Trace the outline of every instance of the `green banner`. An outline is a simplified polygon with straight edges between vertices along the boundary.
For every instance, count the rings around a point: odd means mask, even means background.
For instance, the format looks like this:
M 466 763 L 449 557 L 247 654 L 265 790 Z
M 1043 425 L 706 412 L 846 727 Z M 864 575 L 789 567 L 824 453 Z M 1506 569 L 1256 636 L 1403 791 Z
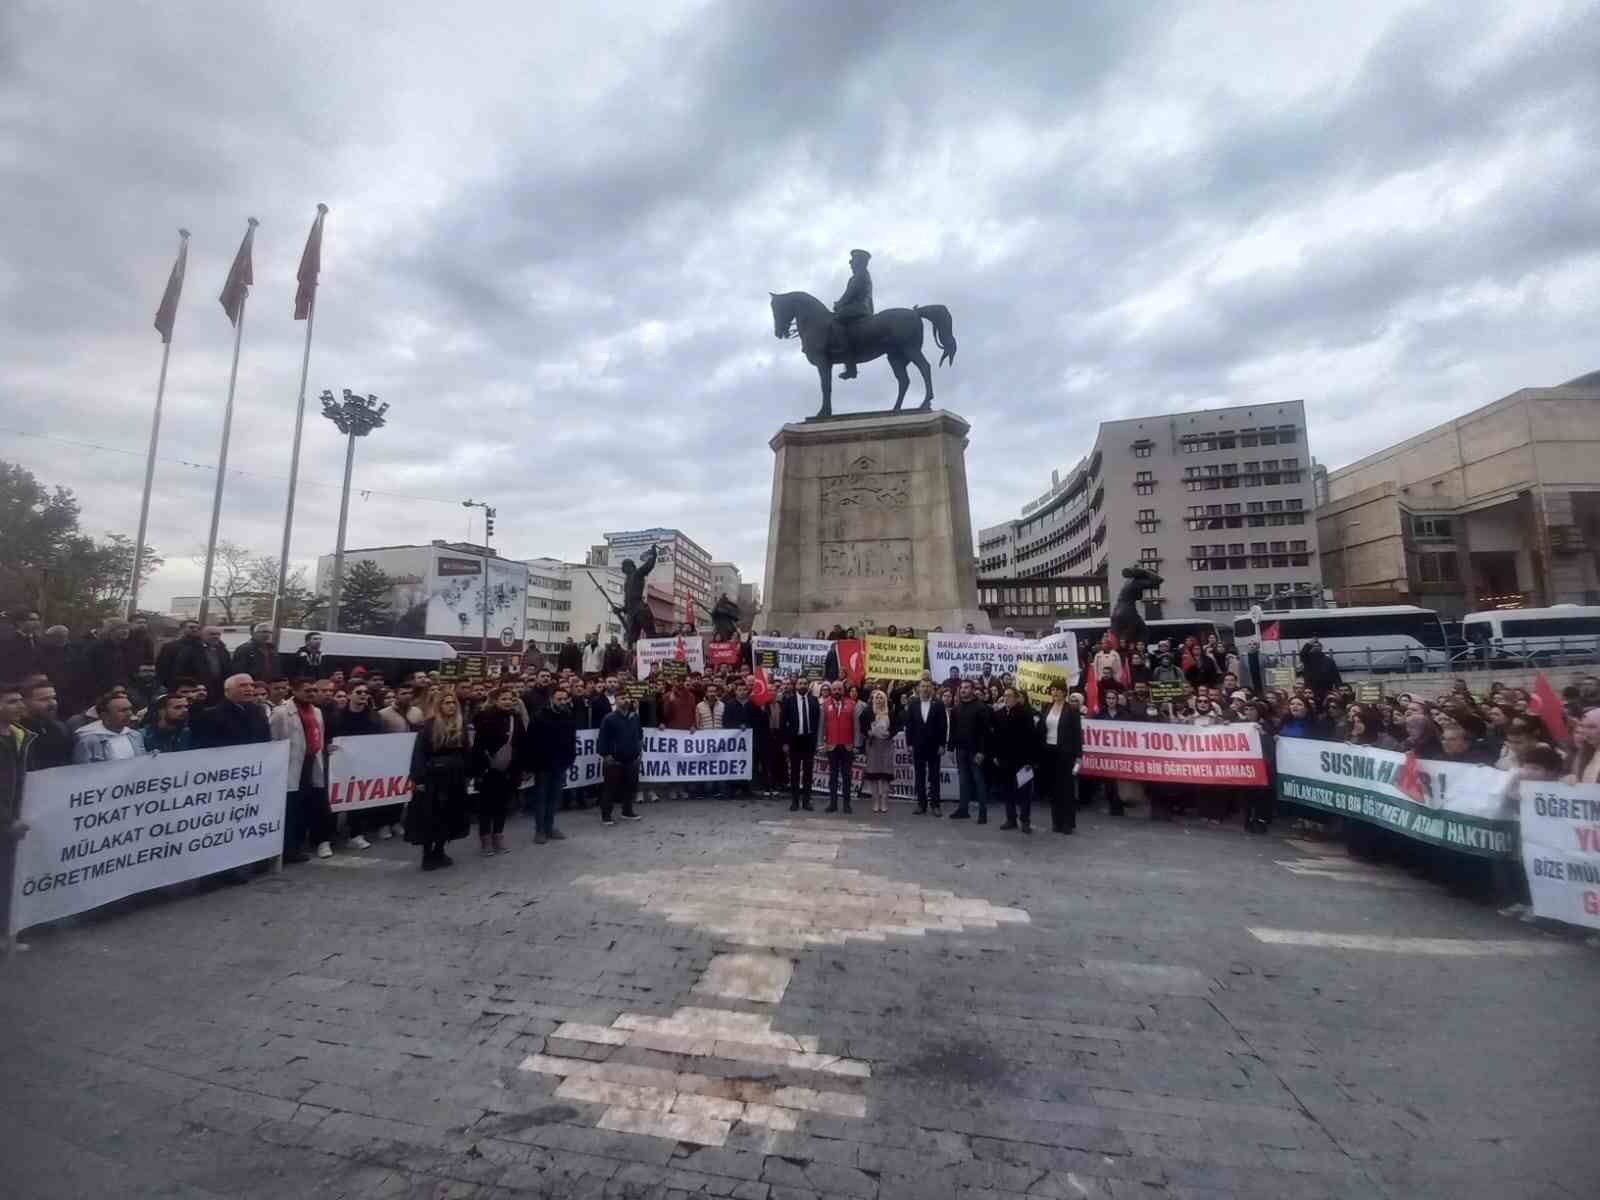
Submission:
M 1432 845 L 1479 857 L 1509 858 L 1518 854 L 1518 821 L 1507 813 L 1503 796 L 1507 774 L 1489 766 L 1416 759 L 1405 754 L 1357 745 L 1278 737 L 1277 742 L 1277 794 L 1281 800 L 1364 821 Z

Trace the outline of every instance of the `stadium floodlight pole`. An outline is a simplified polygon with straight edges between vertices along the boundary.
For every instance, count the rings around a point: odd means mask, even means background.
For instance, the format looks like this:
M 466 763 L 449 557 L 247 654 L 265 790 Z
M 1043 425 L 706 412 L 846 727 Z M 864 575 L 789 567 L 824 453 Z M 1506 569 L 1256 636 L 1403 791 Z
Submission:
M 336 401 L 328 389 L 320 397 L 323 408 L 323 416 L 333 422 L 339 430 L 347 436 L 347 449 L 332 581 L 330 586 L 328 628 L 330 632 L 338 631 L 348 511 L 356 440 L 387 424 L 384 415 L 389 407 L 387 403 L 380 404 L 374 394 L 363 397 L 344 389 L 342 402 Z

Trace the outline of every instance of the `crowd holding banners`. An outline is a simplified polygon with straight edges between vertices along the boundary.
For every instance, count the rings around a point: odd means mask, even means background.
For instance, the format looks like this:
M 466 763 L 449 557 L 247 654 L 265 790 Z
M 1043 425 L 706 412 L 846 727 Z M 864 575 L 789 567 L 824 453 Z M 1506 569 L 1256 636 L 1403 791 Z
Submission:
M 642 679 L 648 677 L 653 666 L 666 661 L 680 661 L 686 663 L 690 672 L 703 673 L 707 667 L 704 642 L 697 636 L 680 636 L 653 638 L 640 638 L 635 647 L 637 677 Z
M 915 798 L 920 814 L 954 798 L 957 815 L 985 820 L 989 798 L 1006 807 L 1005 829 L 1028 829 L 1032 795 L 1051 801 L 1052 830 L 1072 833 L 1077 809 L 1099 803 L 1116 816 L 1147 799 L 1152 818 L 1187 811 L 1220 822 L 1243 807 L 1251 833 L 1287 816 L 1333 826 L 1359 853 L 1394 852 L 1394 839 L 1448 856 L 1516 866 L 1516 857 L 1456 854 L 1466 836 L 1425 843 L 1396 828 L 1294 796 L 1274 775 L 1276 749 L 1298 762 L 1294 739 L 1409 751 L 1425 777 L 1435 763 L 1452 764 L 1443 788 L 1453 796 L 1460 762 L 1495 763 L 1506 781 L 1595 780 L 1600 764 L 1600 678 L 1587 677 L 1560 696 L 1547 687 L 1470 696 L 1461 684 L 1432 701 L 1402 694 L 1362 707 L 1355 691 L 1318 669 L 1295 675 L 1292 690 L 1258 692 L 1239 686 L 1232 656 L 1222 647 L 1168 644 L 1086 647 L 1075 678 L 1051 662 L 1024 658 L 1019 671 L 962 674 L 959 687 L 938 686 L 930 669 L 916 681 L 876 676 L 853 688 L 839 648 L 855 638 L 768 638 L 764 654 L 741 655 L 742 667 L 692 664 L 700 639 L 687 629 L 642 680 L 621 660 L 616 675 L 535 669 L 536 656 L 503 685 L 420 673 L 390 684 L 356 670 L 306 682 L 291 698 L 287 681 L 227 677 L 216 696 L 189 680 L 170 695 L 141 691 L 138 677 L 117 685 L 90 711 L 59 718 L 47 677 L 28 677 L 17 736 L 22 757 L 49 752 L 69 762 L 76 742 L 115 762 L 149 748 L 172 752 L 192 731 L 195 746 L 225 746 L 280 737 L 303 765 L 286 807 L 285 829 L 302 830 L 285 849 L 291 863 L 307 833 L 319 856 L 332 855 L 336 820 L 349 822 L 348 850 L 368 847 L 363 831 L 393 837 L 398 815 L 358 828 L 356 818 L 400 808 L 393 770 L 364 771 L 366 795 L 339 761 L 359 708 L 377 710 L 381 732 L 433 731 L 404 774 L 414 789 L 404 828 L 435 868 L 449 864 L 443 844 L 470 831 L 474 792 L 484 855 L 506 852 L 499 819 L 484 807 L 502 783 L 536 799 L 540 843 L 562 838 L 552 823 L 556 807 L 587 807 L 599 792 L 604 823 L 619 802 L 626 820 L 641 785 L 647 800 L 685 795 L 789 795 L 791 809 L 806 808 L 828 774 L 834 802 L 868 788 L 877 807 L 889 796 Z M 717 764 L 653 769 L 644 761 L 647 740 L 718 739 Z M 513 735 L 502 780 L 482 724 L 492 710 L 508 713 Z M 777 661 L 785 648 L 801 670 L 751 673 L 747 664 Z M 1565 705 L 1572 732 L 1532 715 L 1541 693 L 1557 719 Z M 427 821 L 412 820 L 416 792 L 425 793 Z M 1504 817 L 1515 820 L 1515 789 L 1507 786 Z M 1496 882 L 1516 893 L 1521 872 Z M 809 677 L 843 675 L 833 686 Z M 1052 679 L 1045 704 L 1039 675 Z
M 924 644 L 922 639 L 870 634 L 866 637 L 865 677 L 877 680 L 907 681 L 920 679 L 924 669 Z

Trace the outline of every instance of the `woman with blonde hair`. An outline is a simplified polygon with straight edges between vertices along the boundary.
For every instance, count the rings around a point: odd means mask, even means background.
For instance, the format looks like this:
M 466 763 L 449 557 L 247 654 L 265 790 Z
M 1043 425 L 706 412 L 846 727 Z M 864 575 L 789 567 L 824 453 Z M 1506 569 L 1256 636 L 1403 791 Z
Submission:
M 455 694 L 447 687 L 436 689 L 431 702 L 432 715 L 418 730 L 411 760 L 412 797 L 406 808 L 404 827 L 407 842 L 423 847 L 422 869 L 426 871 L 449 867 L 453 861 L 445 852 L 445 843 L 468 834 L 467 783 L 470 771 L 471 738 Z
M 888 814 L 889 787 L 894 775 L 895 759 L 893 740 L 898 729 L 887 695 L 882 689 L 872 691 L 870 710 L 862 714 L 860 721 L 865 740 L 865 755 L 864 778 L 872 798 L 872 812 Z

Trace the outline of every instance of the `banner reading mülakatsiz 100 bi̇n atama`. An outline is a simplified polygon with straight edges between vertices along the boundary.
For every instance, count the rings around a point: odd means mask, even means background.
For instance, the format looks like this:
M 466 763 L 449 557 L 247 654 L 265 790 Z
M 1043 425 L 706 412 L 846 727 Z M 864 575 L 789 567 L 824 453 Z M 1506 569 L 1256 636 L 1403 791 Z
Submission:
M 29 827 L 17 850 L 11 921 L 12 931 L 78 913 L 134 894 L 276 856 L 282 850 L 288 745 L 284 741 L 221 749 L 147 755 L 126 760 L 59 767 L 27 775 L 22 817 Z

